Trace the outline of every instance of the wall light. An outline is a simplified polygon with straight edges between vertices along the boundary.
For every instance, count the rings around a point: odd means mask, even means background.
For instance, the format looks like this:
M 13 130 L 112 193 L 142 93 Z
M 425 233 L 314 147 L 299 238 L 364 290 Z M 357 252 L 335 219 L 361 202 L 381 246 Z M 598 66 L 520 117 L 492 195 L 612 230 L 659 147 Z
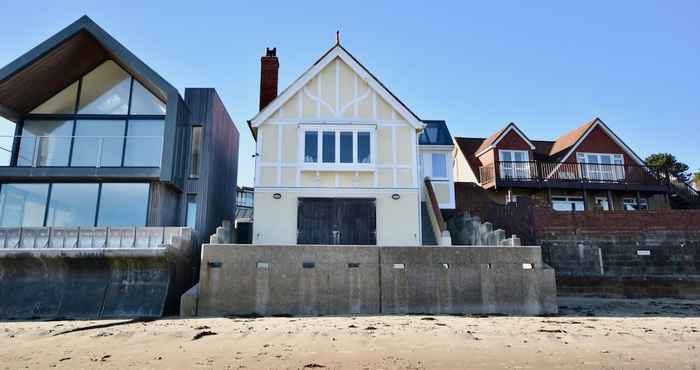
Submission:
M 400 198 L 400 195 L 396 193 L 395 193 L 391 195 L 392 199 L 397 200 L 401 199 Z
M 281 199 L 282 195 L 279 193 L 274 193 L 273 196 L 274 199 Z

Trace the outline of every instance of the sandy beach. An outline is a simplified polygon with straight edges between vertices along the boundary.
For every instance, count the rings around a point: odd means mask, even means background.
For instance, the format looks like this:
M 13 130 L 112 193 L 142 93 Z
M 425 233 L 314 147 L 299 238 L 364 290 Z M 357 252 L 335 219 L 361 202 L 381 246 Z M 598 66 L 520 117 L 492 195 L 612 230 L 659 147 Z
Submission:
M 168 318 L 156 320 L 42 321 L 0 322 L 0 369 L 127 369 L 381 369 L 700 369 L 700 301 L 646 300 L 641 301 L 561 298 L 561 315 L 552 317 L 449 316 L 418 315 L 404 316 L 227 318 L 204 318 L 190 319 Z

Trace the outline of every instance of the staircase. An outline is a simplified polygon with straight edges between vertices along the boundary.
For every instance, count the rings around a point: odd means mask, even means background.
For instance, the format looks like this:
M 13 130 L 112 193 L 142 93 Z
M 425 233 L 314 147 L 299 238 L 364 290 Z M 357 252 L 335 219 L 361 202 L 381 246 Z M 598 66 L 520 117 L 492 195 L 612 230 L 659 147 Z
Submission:
M 672 177 L 670 181 L 670 190 L 671 188 L 670 200 L 672 208 L 677 209 L 700 209 L 700 193 L 686 183 L 677 179 Z
M 437 245 L 437 241 L 434 234 L 427 208 L 426 202 L 422 201 L 421 204 L 421 212 L 422 234 L 422 245 Z

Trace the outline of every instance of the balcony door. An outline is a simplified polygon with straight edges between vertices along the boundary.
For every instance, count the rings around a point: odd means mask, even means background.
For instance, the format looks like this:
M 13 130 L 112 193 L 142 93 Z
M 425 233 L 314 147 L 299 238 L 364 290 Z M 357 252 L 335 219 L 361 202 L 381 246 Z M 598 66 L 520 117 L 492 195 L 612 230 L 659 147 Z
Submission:
M 500 177 L 503 179 L 530 179 L 530 170 L 529 155 L 528 151 L 516 150 L 499 150 Z
M 621 181 L 625 179 L 624 164 L 623 156 L 620 154 L 594 153 L 577 153 L 577 160 L 582 166 L 583 178 L 594 181 L 607 182 Z

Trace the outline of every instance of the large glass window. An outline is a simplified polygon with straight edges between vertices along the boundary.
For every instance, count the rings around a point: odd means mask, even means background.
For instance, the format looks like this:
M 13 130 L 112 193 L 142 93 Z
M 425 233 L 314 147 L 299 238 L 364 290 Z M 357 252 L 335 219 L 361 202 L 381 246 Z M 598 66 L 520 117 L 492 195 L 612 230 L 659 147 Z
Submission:
M 131 77 L 113 61 L 109 60 L 98 67 L 94 70 L 83 77 L 80 95 L 78 114 L 121 114 L 123 115 L 128 113 L 129 96 L 131 81 Z
M 304 162 L 309 163 L 314 163 L 318 161 L 318 131 L 306 131 L 304 137 L 305 137 L 304 152 Z
M 200 164 L 201 152 L 203 136 L 203 130 L 202 126 L 193 126 L 192 129 L 191 161 L 190 166 L 190 177 L 198 177 L 200 172 Z
M 353 132 L 340 132 L 340 163 L 353 163 Z
M 165 115 L 166 111 L 166 107 L 164 103 L 150 92 L 142 85 L 138 81 L 134 80 L 132 93 L 130 114 L 141 115 Z
M 73 120 L 52 120 L 50 121 L 25 121 L 23 126 L 18 158 L 18 166 L 67 166 L 68 164 L 73 124 Z
M 0 226 L 5 227 L 14 227 L 25 226 L 29 227 L 42 226 L 44 219 L 49 188 L 49 184 L 16 184 L 2 184 L 0 188 Z
M 153 167 L 159 167 L 161 162 L 162 146 L 162 142 L 164 127 L 164 122 L 159 120 L 129 120 L 126 142 L 126 148 L 124 162 L 124 166 Z
M 68 183 L 52 185 L 46 222 L 46 226 L 94 226 L 95 222 L 95 215 L 97 207 L 99 184 L 94 183 L 90 184 Z
M 585 207 L 584 206 L 584 199 L 581 197 L 552 197 L 552 206 L 554 210 L 559 211 L 583 211 Z
M 125 126 L 125 121 L 103 120 L 79 120 L 76 124 L 75 136 L 73 147 L 71 162 L 71 166 L 102 167 L 112 167 L 121 166 L 122 155 Z
M 15 132 L 15 123 L 4 118 L 0 117 L 0 166 L 7 166 L 10 164 Z
M 530 173 L 529 152 L 521 150 L 499 150 L 500 168 L 500 172 L 501 178 L 514 179 L 530 179 Z
M 187 197 L 186 221 L 186 226 L 192 228 L 193 230 L 196 229 L 197 204 L 196 194 L 188 194 Z
M 32 114 L 70 114 L 74 113 L 78 90 L 78 80 L 31 111 Z
M 99 212 L 97 223 L 100 226 L 124 227 L 135 226 L 145 226 L 147 219 L 149 185 L 145 183 L 104 183 L 101 190 Z
M 623 155 L 619 154 L 597 153 L 583 153 L 579 152 L 577 155 L 577 161 L 581 164 L 584 178 L 597 181 L 619 181 L 625 179 L 624 164 L 624 160 Z
M 335 163 L 335 132 L 331 131 L 323 131 L 323 163 Z

